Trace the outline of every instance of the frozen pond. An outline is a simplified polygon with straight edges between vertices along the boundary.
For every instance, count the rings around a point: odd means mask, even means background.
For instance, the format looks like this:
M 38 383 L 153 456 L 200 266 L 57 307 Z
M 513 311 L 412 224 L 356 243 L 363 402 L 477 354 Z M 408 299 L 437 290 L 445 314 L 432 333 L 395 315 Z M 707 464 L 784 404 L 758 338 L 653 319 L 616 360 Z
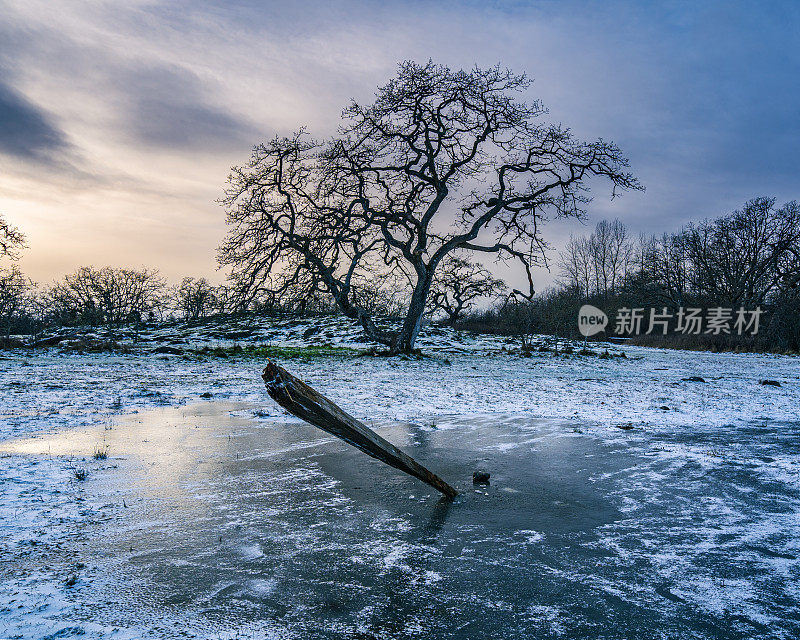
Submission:
M 0 443 L 0 451 L 14 464 L 57 464 L 108 445 L 109 460 L 84 462 L 90 477 L 79 485 L 81 503 L 94 510 L 82 537 L 60 539 L 60 553 L 80 562 L 58 623 L 72 631 L 130 637 L 435 638 L 792 638 L 800 636 L 800 498 L 795 464 L 800 453 L 800 427 L 791 422 L 760 422 L 710 429 L 590 428 L 574 420 L 550 420 L 515 414 L 444 415 L 423 424 L 389 421 L 373 424 L 375 429 L 463 492 L 453 504 L 441 501 L 429 487 L 373 460 L 313 427 L 259 414 L 260 403 L 213 402 L 158 408 L 77 429 L 73 428 Z M 470 476 L 478 466 L 492 471 L 491 486 L 474 488 Z M 0 632 L 14 634 L 14 617 L 5 631 L 0 611 Z M 30 562 L 51 563 L 53 558 L 31 555 Z

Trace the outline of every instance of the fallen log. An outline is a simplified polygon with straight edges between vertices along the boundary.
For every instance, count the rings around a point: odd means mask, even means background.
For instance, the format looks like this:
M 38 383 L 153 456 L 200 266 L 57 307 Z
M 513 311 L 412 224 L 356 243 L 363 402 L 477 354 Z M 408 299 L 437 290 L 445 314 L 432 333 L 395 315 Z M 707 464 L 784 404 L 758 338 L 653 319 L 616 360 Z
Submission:
M 415 477 L 430 485 L 451 499 L 457 495 L 457 491 L 447 483 L 353 417 L 348 414 L 331 401 L 275 363 L 269 360 L 262 376 L 269 394 L 276 402 L 290 413 L 329 433 L 336 436 L 374 458 Z

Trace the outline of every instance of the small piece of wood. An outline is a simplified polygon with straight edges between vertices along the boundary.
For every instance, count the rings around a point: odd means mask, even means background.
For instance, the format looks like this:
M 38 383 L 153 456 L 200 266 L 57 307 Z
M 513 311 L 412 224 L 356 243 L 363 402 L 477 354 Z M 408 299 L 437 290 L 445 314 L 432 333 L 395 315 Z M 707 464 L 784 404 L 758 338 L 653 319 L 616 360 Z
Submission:
M 447 483 L 353 417 L 348 414 L 331 401 L 272 361 L 269 361 L 262 375 L 269 395 L 281 406 L 292 414 L 356 447 L 365 453 L 391 466 L 407 473 L 430 485 L 451 499 L 457 495 L 457 491 Z

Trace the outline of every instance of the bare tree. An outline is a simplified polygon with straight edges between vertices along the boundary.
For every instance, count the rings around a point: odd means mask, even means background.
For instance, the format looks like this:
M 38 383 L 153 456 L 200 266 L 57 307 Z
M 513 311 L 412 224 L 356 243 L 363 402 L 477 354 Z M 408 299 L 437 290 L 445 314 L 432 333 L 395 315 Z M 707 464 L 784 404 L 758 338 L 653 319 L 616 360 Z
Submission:
M 355 275 L 353 281 L 353 296 L 355 304 L 366 311 L 372 318 L 381 317 L 403 317 L 407 311 L 410 295 L 410 275 L 400 268 L 392 270 L 382 269 L 378 267 L 370 273 Z
M 16 260 L 18 257 L 18 250 L 25 246 L 25 236 L 15 227 L 8 223 L 0 214 L 0 257 L 6 256 Z
M 582 297 L 591 295 L 593 288 L 592 254 L 587 238 L 571 236 L 564 250 L 559 255 L 559 265 L 561 269 L 561 282 Z
M 634 255 L 634 247 L 629 238 L 627 229 L 620 220 L 616 219 L 610 222 L 604 221 L 598 223 L 595 233 L 605 247 L 603 254 L 605 265 L 603 271 L 605 276 L 604 283 L 604 295 L 615 295 L 618 291 L 621 284 L 629 268 Z
M 29 279 L 25 277 L 16 265 L 12 265 L 9 269 L 0 269 L 0 323 L 2 321 L 4 341 L 6 345 L 10 345 L 10 336 L 14 318 L 22 311 L 27 295 L 33 284 Z
M 354 101 L 343 111 L 344 122 L 335 138 L 322 143 L 310 139 L 303 132 L 256 147 L 248 165 L 233 169 L 224 201 L 230 231 L 218 254 L 221 264 L 231 267 L 231 276 L 240 291 L 267 290 L 278 293 L 303 279 L 330 292 L 343 314 L 360 322 L 368 336 L 398 352 L 412 351 L 437 268 L 446 256 L 457 250 L 495 254 L 498 258 L 518 260 L 527 274 L 531 296 L 533 291 L 531 267 L 544 259 L 540 224 L 549 216 L 582 216 L 587 202 L 588 178 L 602 176 L 610 180 L 614 190 L 642 188 L 627 170 L 628 162 L 614 144 L 600 140 L 589 143 L 576 140 L 567 129 L 539 121 L 545 111 L 539 102 L 525 103 L 515 98 L 530 85 L 526 78 L 498 67 L 458 71 L 430 63 L 402 62 L 397 77 L 377 91 L 375 102 L 366 106 Z M 400 330 L 392 336 L 378 329 L 367 311 L 358 305 L 354 293 L 356 277 L 402 265 L 413 276 L 408 308 Z
M 218 306 L 218 301 L 215 289 L 205 278 L 201 278 L 185 277 L 177 289 L 177 298 L 179 309 L 186 319 L 193 320 L 204 317 Z
M 787 274 L 780 268 L 789 255 L 797 255 L 800 244 L 800 206 L 794 201 L 776 209 L 774 198 L 756 198 L 747 202 L 743 208 L 716 220 L 688 226 L 682 233 L 687 258 L 691 265 L 690 279 L 693 289 L 716 300 L 730 304 L 763 304 L 785 279 Z
M 562 281 L 569 287 L 586 296 L 595 295 L 604 297 L 616 294 L 628 271 L 634 256 L 634 248 L 628 237 L 627 228 L 618 220 L 610 221 L 602 220 L 597 224 L 594 231 L 587 237 L 571 237 L 559 259 Z
M 451 254 L 445 257 L 436 273 L 431 289 L 429 301 L 429 313 L 441 311 L 447 315 L 447 323 L 453 325 L 461 318 L 465 311 L 472 307 L 480 298 L 497 298 L 507 290 L 505 282 L 497 278 L 487 269 L 481 265 L 458 256 Z
M 4 343 L 9 346 L 12 327 L 15 316 L 21 312 L 28 293 L 33 286 L 33 282 L 22 273 L 15 263 L 8 268 L 0 268 L 0 320 L 3 326 Z M 19 250 L 25 247 L 25 236 L 15 227 L 8 223 L 0 214 L 0 256 L 15 260 L 19 259 Z
M 666 233 L 643 241 L 639 249 L 640 253 L 635 262 L 642 265 L 640 274 L 646 274 L 646 279 L 639 281 L 650 283 L 649 289 L 659 302 L 669 303 L 673 306 L 682 306 L 699 292 L 692 284 L 692 264 L 687 251 L 686 233 L 682 232 L 670 234 Z
M 112 325 L 141 320 L 144 315 L 157 309 L 162 302 L 165 285 L 157 270 L 144 268 L 138 270 L 107 267 L 96 269 L 92 267 L 81 267 L 75 272 L 66 276 L 54 286 L 50 293 L 55 313 L 64 320 L 99 324 L 103 323 Z

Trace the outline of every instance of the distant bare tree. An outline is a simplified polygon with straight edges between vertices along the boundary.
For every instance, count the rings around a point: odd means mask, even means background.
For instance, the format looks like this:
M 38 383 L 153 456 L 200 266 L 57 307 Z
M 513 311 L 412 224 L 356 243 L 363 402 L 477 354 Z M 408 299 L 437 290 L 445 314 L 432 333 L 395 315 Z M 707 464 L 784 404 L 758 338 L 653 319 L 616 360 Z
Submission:
M 788 245 L 786 251 L 782 252 L 777 262 L 777 269 L 779 276 L 778 286 L 781 291 L 791 291 L 794 296 L 800 295 L 800 238 Z M 790 205 L 796 205 L 793 201 Z
M 64 320 L 84 322 L 91 324 L 107 324 L 112 325 L 141 320 L 146 314 L 157 309 L 161 303 L 166 284 L 157 270 L 144 268 L 138 270 L 107 267 L 96 269 L 92 267 L 81 267 L 74 273 L 66 276 L 54 286 L 50 293 L 55 313 Z
M 691 284 L 694 290 L 714 299 L 731 305 L 740 304 L 750 305 L 763 304 L 787 277 L 780 266 L 787 263 L 787 256 L 800 254 L 800 207 L 794 200 L 779 208 L 775 208 L 775 198 L 762 198 L 751 199 L 742 209 L 716 220 L 688 226 L 682 234 L 687 259 L 691 264 Z
M 227 313 L 235 311 L 235 305 L 233 301 L 229 285 L 223 284 L 215 287 L 215 296 L 216 300 L 215 313 Z
M 4 341 L 9 346 L 13 319 L 23 310 L 26 297 L 33 285 L 31 281 L 25 277 L 16 265 L 12 265 L 9 269 L 0 269 L 0 323 L 2 321 Z
M 411 277 L 401 269 L 389 270 L 376 268 L 372 273 L 355 275 L 353 281 L 353 298 L 355 304 L 366 311 L 372 318 L 381 317 L 401 317 L 406 313 L 410 296 L 410 285 Z
M 33 288 L 33 282 L 22 273 L 15 263 L 8 268 L 0 268 L 0 320 L 3 330 L 3 342 L 9 346 L 12 324 L 15 316 L 21 312 L 28 293 Z M 25 245 L 25 236 L 15 227 L 8 223 L 0 214 L 0 258 L 4 257 L 16 261 L 19 257 L 19 252 Z
M 539 226 L 549 216 L 583 216 L 589 179 L 599 176 L 610 180 L 614 191 L 642 188 L 627 170 L 628 163 L 616 145 L 600 140 L 589 143 L 574 139 L 567 128 L 538 121 L 545 111 L 538 101 L 526 105 L 515 97 L 530 86 L 528 79 L 497 67 L 456 72 L 442 65 L 403 62 L 396 78 L 378 90 L 375 101 L 367 106 L 354 101 L 343 111 L 345 120 L 336 137 L 324 143 L 311 140 L 302 132 L 257 146 L 248 165 L 233 169 L 224 201 L 230 231 L 219 252 L 220 264 L 231 267 L 231 278 L 243 296 L 264 289 L 279 294 L 298 282 L 328 291 L 344 315 L 360 322 L 367 336 L 399 353 L 413 350 L 435 274 L 445 257 L 457 250 L 495 254 L 498 258 L 518 260 L 527 275 L 532 296 L 531 266 L 541 262 L 544 245 Z M 412 277 L 409 302 L 400 332 L 390 335 L 377 328 L 370 314 L 357 303 L 356 280 L 402 264 Z
M 629 238 L 627 229 L 620 220 L 616 219 L 610 222 L 604 220 L 597 224 L 595 231 L 597 247 L 603 247 L 596 252 L 596 262 L 601 263 L 602 285 L 603 295 L 614 295 L 618 292 L 619 287 L 628 271 L 634 255 L 634 247 Z
M 559 259 L 562 282 L 582 295 L 610 296 L 617 293 L 629 269 L 634 256 L 634 247 L 628 237 L 627 228 L 617 219 L 611 222 L 604 220 L 599 222 L 592 233 L 587 237 L 571 237 Z
M 179 310 L 187 320 L 193 320 L 204 317 L 218 307 L 218 302 L 217 293 L 214 287 L 204 278 L 185 277 L 177 289 L 177 295 Z
M 690 299 L 692 291 L 690 284 L 690 265 L 686 255 L 684 237 L 682 233 L 675 233 L 658 236 L 641 234 L 633 248 L 633 253 L 624 280 L 624 287 L 627 293 L 636 296 L 640 304 L 665 305 L 672 307 L 682 306 Z
M 441 311 L 447 315 L 447 322 L 451 325 L 455 324 L 476 301 L 482 298 L 497 298 L 507 290 L 506 284 L 481 265 L 451 254 L 444 259 L 433 281 L 429 302 L 429 313 Z
M 562 283 L 569 289 L 573 290 L 580 296 L 586 297 L 592 293 L 593 282 L 592 254 L 587 238 L 571 236 L 564 250 L 560 253 L 559 258 L 560 275 Z
M 15 227 L 8 223 L 0 214 L 0 257 L 5 256 L 15 259 L 18 257 L 18 250 L 25 246 L 25 236 Z

